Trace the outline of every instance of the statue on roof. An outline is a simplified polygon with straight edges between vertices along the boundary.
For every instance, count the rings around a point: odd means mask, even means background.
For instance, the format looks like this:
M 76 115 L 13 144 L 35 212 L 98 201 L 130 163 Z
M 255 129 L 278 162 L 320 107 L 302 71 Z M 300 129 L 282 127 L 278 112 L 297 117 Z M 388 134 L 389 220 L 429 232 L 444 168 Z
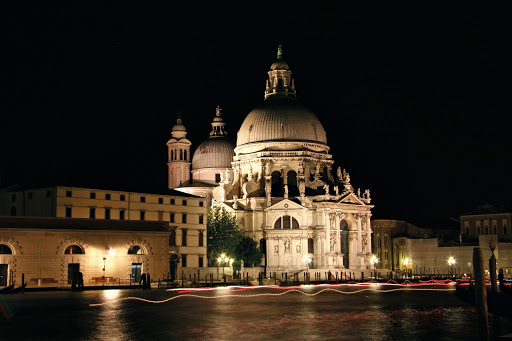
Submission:
M 216 116 L 221 116 L 221 110 L 222 110 L 219 106 L 219 104 L 216 108 Z

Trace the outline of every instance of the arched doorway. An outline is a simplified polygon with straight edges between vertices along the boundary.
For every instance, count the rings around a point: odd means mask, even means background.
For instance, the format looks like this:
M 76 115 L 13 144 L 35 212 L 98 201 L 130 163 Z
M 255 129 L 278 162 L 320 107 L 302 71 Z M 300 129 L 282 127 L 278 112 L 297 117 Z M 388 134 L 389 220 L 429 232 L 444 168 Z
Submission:
M 283 185 L 282 181 L 281 172 L 277 171 L 274 171 L 271 176 L 272 176 L 271 181 L 271 195 L 275 197 L 279 197 L 283 196 Z
M 287 173 L 287 183 L 290 197 L 291 196 L 298 196 L 299 194 L 299 190 L 297 184 L 297 174 L 296 172 L 292 170 Z
M 262 238 L 261 240 L 260 238 L 260 251 L 262 252 L 264 259 L 264 277 L 266 277 L 267 260 L 266 245 L 266 239 Z
M 343 265 L 345 268 L 349 268 L 349 241 L 348 239 L 349 235 L 348 228 L 348 224 L 346 220 L 342 220 L 340 223 L 340 243 L 341 251 L 344 255 L 343 260 Z

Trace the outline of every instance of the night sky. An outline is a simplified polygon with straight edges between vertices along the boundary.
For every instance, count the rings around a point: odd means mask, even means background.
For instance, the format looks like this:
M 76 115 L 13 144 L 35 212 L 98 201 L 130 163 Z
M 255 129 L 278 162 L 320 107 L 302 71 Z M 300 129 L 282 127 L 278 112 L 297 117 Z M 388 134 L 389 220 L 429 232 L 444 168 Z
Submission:
M 457 217 L 484 202 L 511 207 L 511 194 L 510 89 L 512 52 L 509 8 L 438 4 L 379 6 L 369 3 L 357 8 L 352 5 L 320 6 L 313 2 L 272 3 L 259 1 L 255 6 L 230 7 L 211 2 L 150 8 L 147 2 L 109 4 L 96 7 L 87 2 L 51 7 L 20 7 L 4 12 L 3 57 L 0 126 L 1 157 L 0 168 L 1 184 L 68 185 L 101 188 L 139 188 L 148 192 L 167 188 L 166 144 L 177 112 L 181 112 L 194 148 L 208 137 L 216 105 L 220 105 L 233 140 L 245 116 L 263 101 L 265 81 L 279 43 L 284 45 L 284 58 L 292 69 L 299 100 L 315 112 L 324 126 L 335 163 L 350 172 L 353 187 L 372 190 L 373 218 L 402 219 L 423 227 L 447 227 L 450 217 Z

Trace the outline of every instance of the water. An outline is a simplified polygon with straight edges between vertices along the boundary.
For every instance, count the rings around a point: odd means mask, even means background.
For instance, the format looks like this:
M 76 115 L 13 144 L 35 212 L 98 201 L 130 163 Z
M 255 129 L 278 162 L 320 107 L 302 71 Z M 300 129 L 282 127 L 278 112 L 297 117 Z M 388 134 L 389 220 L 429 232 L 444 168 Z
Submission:
M 0 340 L 269 340 L 273 339 L 290 340 L 478 340 L 478 333 L 475 309 L 458 298 L 453 291 L 418 291 L 410 289 L 391 292 L 380 292 L 375 290 L 388 290 L 390 287 L 320 286 L 294 289 L 270 288 L 199 291 L 185 292 L 158 290 L 145 291 L 137 290 L 112 290 L 76 292 L 30 292 L 23 295 L 0 295 Z M 512 333 L 512 322 L 509 318 L 491 315 L 492 334 L 496 336 Z M 129 299 L 122 300 L 129 297 L 138 297 L 153 301 L 153 303 Z M 100 306 L 89 306 L 97 303 L 108 303 Z M 341 290 L 353 294 L 340 294 Z M 302 295 L 299 291 L 312 296 Z

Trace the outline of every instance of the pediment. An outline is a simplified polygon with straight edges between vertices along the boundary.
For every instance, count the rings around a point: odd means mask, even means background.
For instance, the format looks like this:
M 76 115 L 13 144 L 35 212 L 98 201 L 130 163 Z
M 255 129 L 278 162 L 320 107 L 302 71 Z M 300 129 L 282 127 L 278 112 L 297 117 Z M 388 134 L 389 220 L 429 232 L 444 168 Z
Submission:
M 365 206 L 366 204 L 359 198 L 354 193 L 350 192 L 351 193 L 348 193 L 338 200 L 338 203 L 352 204 L 361 205 Z
M 266 211 L 271 210 L 302 210 L 306 208 L 303 206 L 289 199 L 285 199 L 283 200 L 278 202 L 267 208 Z

